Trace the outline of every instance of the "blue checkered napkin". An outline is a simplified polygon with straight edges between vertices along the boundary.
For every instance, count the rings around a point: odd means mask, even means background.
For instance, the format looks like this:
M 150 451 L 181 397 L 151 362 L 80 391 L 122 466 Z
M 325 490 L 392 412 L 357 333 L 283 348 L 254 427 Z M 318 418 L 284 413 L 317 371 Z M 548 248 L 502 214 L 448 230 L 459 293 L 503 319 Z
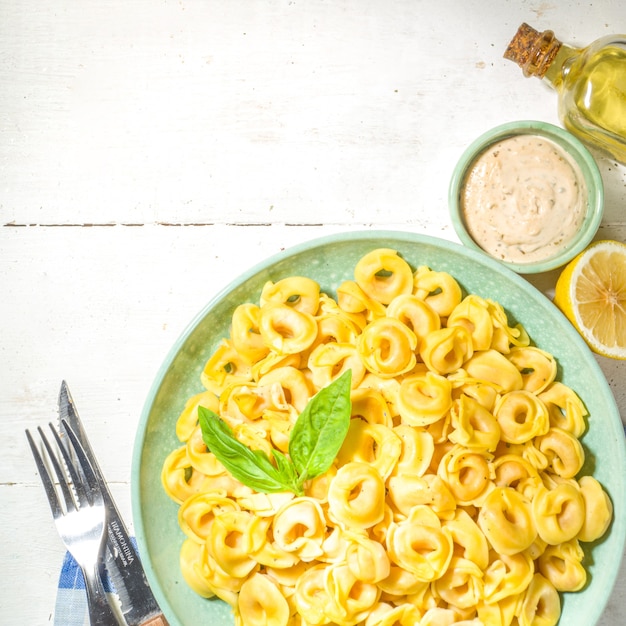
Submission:
M 89 617 L 87 607 L 84 578 L 80 568 L 72 556 L 67 552 L 64 558 L 59 578 L 54 617 L 54 626 L 89 626 Z M 110 594 L 114 594 L 114 588 L 108 575 L 103 580 L 105 591 Z M 135 538 L 131 537 L 132 544 L 136 546 Z M 113 606 L 118 605 L 115 600 Z
M 54 626 L 89 626 L 89 615 L 88 615 L 84 580 L 82 572 L 76 562 L 70 554 L 66 553 L 59 578 L 54 618 Z

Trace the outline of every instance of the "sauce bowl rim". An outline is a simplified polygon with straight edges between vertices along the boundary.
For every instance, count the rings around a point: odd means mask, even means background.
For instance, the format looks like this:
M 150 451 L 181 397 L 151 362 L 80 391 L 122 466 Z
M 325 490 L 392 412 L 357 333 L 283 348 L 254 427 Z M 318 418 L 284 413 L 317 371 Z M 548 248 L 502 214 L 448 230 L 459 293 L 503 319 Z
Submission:
M 457 235 L 464 245 L 489 256 L 516 272 L 522 274 L 540 273 L 556 269 L 566 264 L 586 248 L 592 241 L 599 228 L 604 213 L 604 187 L 599 168 L 593 156 L 583 143 L 570 132 L 551 123 L 532 120 L 522 120 L 499 125 L 482 134 L 465 149 L 455 167 L 449 184 L 448 197 L 449 212 Z M 475 242 L 466 227 L 461 206 L 460 197 L 468 170 L 478 157 L 490 146 L 499 141 L 519 135 L 538 135 L 551 140 L 570 155 L 580 169 L 585 181 L 587 194 L 587 210 L 582 223 L 573 239 L 557 253 L 545 259 L 536 262 L 522 263 L 507 261 L 490 254 Z

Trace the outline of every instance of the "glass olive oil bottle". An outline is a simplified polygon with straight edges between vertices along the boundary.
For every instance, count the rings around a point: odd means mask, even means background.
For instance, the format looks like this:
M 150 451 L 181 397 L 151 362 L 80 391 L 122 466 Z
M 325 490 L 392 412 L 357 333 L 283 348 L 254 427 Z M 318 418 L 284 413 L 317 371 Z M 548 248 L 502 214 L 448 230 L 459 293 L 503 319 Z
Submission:
M 504 53 L 504 57 L 517 63 L 522 69 L 525 76 L 534 76 L 542 79 L 558 92 L 559 117 L 566 128 L 588 144 L 607 153 L 622 163 L 626 165 L 626 35 L 614 35 L 601 38 L 584 48 L 575 48 L 564 44 L 549 30 L 540 32 L 524 23 L 520 27 Z

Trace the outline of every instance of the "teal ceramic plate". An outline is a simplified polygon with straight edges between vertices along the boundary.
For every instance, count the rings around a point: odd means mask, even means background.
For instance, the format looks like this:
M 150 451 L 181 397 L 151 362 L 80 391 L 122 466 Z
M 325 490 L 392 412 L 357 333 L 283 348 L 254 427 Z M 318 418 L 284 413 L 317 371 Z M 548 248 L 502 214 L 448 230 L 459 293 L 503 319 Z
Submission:
M 135 443 L 132 478 L 132 499 L 135 530 L 149 581 L 171 626 L 191 626 L 205 624 L 230 626 L 234 623 L 230 608 L 220 601 L 202 599 L 188 588 L 179 571 L 179 551 L 183 538 L 177 522 L 177 506 L 167 498 L 160 484 L 161 466 L 168 453 L 179 445 L 175 435 L 175 422 L 188 397 L 202 390 L 199 373 L 221 337 L 228 335 L 231 314 L 237 304 L 248 301 L 257 302 L 264 282 L 296 274 L 308 276 L 318 281 L 324 291 L 334 295 L 334 289 L 344 280 L 352 277 L 352 271 L 359 257 L 376 247 L 395 248 L 412 266 L 423 265 L 452 274 L 466 291 L 498 301 L 505 307 L 511 321 L 521 322 L 536 345 L 554 354 L 559 363 L 559 379 L 579 392 L 590 413 L 589 428 L 583 439 L 587 460 L 583 473 L 592 473 L 604 486 L 614 503 L 614 520 L 609 533 L 587 553 L 586 561 L 590 582 L 583 592 L 564 595 L 561 623 L 570 626 L 593 626 L 602 614 L 616 578 L 624 548 L 626 529 L 626 458 L 624 433 L 618 410 L 606 380 L 590 351 L 573 328 L 547 298 L 519 276 L 485 255 L 443 240 L 399 232 L 369 231 L 332 236 L 294 247 L 254 267 L 214 298 L 189 326 L 171 350 L 159 372 L 145 404 Z

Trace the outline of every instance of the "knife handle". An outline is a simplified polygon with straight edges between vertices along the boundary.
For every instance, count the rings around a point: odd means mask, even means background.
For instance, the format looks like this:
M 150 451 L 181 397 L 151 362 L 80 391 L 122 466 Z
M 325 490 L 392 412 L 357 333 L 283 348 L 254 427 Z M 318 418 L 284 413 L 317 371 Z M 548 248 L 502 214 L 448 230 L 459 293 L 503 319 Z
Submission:
M 148 619 L 148 621 L 142 623 L 141 626 L 169 626 L 164 616 L 161 614 L 154 617 Z

